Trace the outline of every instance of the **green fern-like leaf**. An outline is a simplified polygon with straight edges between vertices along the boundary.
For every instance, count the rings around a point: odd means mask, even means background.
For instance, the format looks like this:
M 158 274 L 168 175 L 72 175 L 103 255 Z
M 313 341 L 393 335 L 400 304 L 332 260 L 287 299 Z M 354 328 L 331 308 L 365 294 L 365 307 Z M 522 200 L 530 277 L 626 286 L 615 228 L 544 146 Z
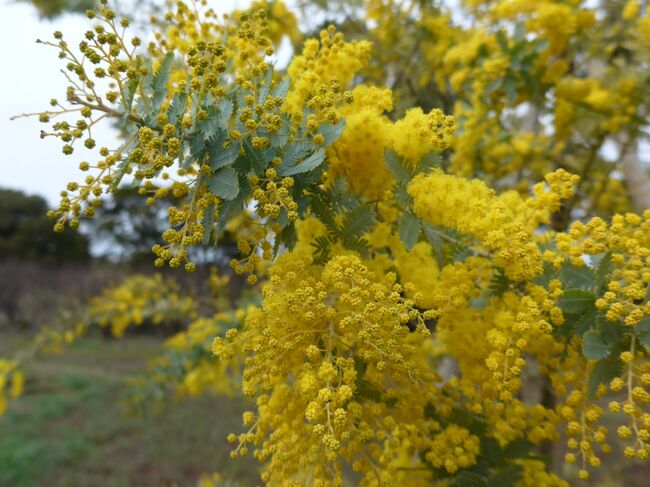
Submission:
M 283 164 L 278 171 L 284 176 L 291 176 L 311 171 L 321 165 L 325 158 L 325 149 L 320 148 L 305 159 L 291 166 L 286 166 Z
M 259 104 L 263 104 L 266 100 L 268 96 L 270 91 L 273 74 L 273 67 L 269 66 L 267 70 L 266 75 L 264 80 L 264 84 L 261 85 L 259 89 L 258 102 Z
M 384 161 L 387 167 L 393 176 L 398 182 L 405 183 L 409 181 L 413 176 L 412 170 L 393 149 L 385 149 L 384 154 Z
M 398 231 L 402 242 L 409 252 L 417 242 L 422 231 L 422 227 L 419 219 L 410 213 L 405 213 L 400 216 L 398 223 Z
M 367 258 L 370 254 L 370 245 L 368 241 L 365 237 L 360 237 L 350 241 L 346 242 L 346 248 L 353 251 L 359 253 L 362 257 Z
M 352 210 L 345 215 L 341 228 L 343 239 L 346 244 L 349 244 L 355 241 L 371 230 L 375 222 L 375 214 L 373 209 L 368 205 L 362 205 Z
M 441 166 L 442 162 L 442 154 L 433 151 L 429 151 L 422 157 L 416 171 L 427 173 L 433 169 Z
M 167 92 L 167 85 L 171 71 L 171 68 L 173 64 L 174 56 L 173 52 L 167 52 L 152 78 L 151 87 L 153 94 L 153 111 L 157 110 L 165 99 Z
M 338 235 L 339 229 L 335 219 L 335 213 L 334 208 L 329 198 L 327 192 L 322 192 L 313 196 L 310 202 L 310 206 L 312 211 L 317 217 L 326 227 L 329 234 Z
M 175 125 L 181 120 L 187 106 L 187 94 L 184 92 L 179 92 L 174 95 L 167 115 L 168 115 L 168 122 Z
M 490 278 L 489 291 L 490 295 L 499 297 L 503 295 L 510 288 L 511 282 L 507 276 L 502 268 L 494 268 Z
M 316 263 L 322 264 L 328 261 L 329 259 L 332 241 L 329 237 L 325 236 L 318 236 L 312 244 L 314 251 L 313 255 Z

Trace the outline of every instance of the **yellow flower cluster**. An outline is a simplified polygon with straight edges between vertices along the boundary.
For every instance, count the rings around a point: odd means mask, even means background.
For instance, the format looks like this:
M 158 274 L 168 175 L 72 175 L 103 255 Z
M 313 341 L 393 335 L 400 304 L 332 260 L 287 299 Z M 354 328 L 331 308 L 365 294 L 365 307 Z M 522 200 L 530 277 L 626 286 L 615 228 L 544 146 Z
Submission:
M 269 271 L 269 282 L 263 289 L 264 299 L 262 309 L 250 314 L 242 331 L 230 330 L 228 340 L 216 339 L 212 348 L 218 357 L 229 357 L 234 343 L 248 354 L 244 371 L 244 393 L 257 397 L 257 412 L 246 415 L 243 422 L 251 427 L 249 432 L 230 438 L 239 445 L 232 455 L 242 455 L 248 452 L 248 444 L 254 444 L 254 455 L 261 460 L 268 460 L 268 467 L 263 477 L 266 482 L 299 481 L 305 474 L 322 485 L 340 485 L 342 475 L 340 459 L 344 459 L 364 475 L 364 485 L 377 485 L 392 474 L 389 466 L 402 442 L 408 439 L 415 444 L 422 445 L 422 434 L 433 424 L 423 413 L 426 403 L 434 398 L 434 375 L 419 351 L 421 337 L 429 334 L 422 317 L 413 307 L 413 303 L 400 297 L 401 287 L 395 283 L 395 275 L 373 275 L 359 258 L 351 255 L 340 255 L 333 258 L 323 267 L 313 265 L 305 255 L 286 254 Z M 416 332 L 409 331 L 410 322 Z
M 72 344 L 85 335 L 89 324 L 85 322 L 82 317 L 77 317 L 80 321 L 69 323 L 71 322 L 56 323 L 52 325 L 44 326 L 40 329 L 34 340 L 34 345 L 35 351 L 41 351 L 51 353 L 56 353 L 61 351 L 64 347 Z
M 579 181 L 579 176 L 570 173 L 562 169 L 559 169 L 545 176 L 545 182 L 535 183 L 532 188 L 532 197 L 526 200 L 526 205 L 530 208 L 521 212 L 525 215 L 525 222 L 534 230 L 543 224 L 548 225 L 551 221 L 551 216 L 560 210 L 562 202 L 568 200 L 574 196 L 575 188 Z
M 443 468 L 448 472 L 452 474 L 456 472 L 459 468 L 466 468 L 475 464 L 477 455 L 480 453 L 480 442 L 478 437 L 470 433 L 467 429 L 454 425 L 450 425 L 441 432 L 433 437 L 430 449 L 426 454 L 426 458 L 435 468 Z
M 345 127 L 341 136 L 328 150 L 328 177 L 332 182 L 343 177 L 348 181 L 353 192 L 376 201 L 392 186 L 393 179 L 383 161 L 385 147 L 390 146 L 394 126 L 384 114 L 392 109 L 392 95 L 390 90 L 361 85 L 352 90 L 353 102 L 341 108 L 340 113 L 345 119 Z
M 15 361 L 0 359 L 0 416 L 4 414 L 8 406 L 8 400 L 17 398 L 22 394 L 24 385 L 24 374 L 17 368 L 17 364 Z
M 638 25 L 639 30 L 641 37 L 645 42 L 645 43 L 650 44 L 650 15 L 646 14 L 647 15 L 639 20 Z
M 533 3 L 520 0 L 504 0 L 493 3 L 490 12 L 496 19 L 512 18 L 522 15 L 528 16 L 526 27 L 528 31 L 533 32 L 550 40 L 550 52 L 557 55 L 562 52 L 571 36 L 577 32 L 591 27 L 595 21 L 595 16 L 593 11 L 581 8 L 576 8 L 559 0 L 543 0 Z
M 557 419 L 553 412 L 540 405 L 529 405 L 519 399 L 528 357 L 545 358 L 547 354 L 557 353 L 554 347 L 555 340 L 551 333 L 552 325 L 558 325 L 563 315 L 554 304 L 554 297 L 538 286 L 528 286 L 528 294 L 507 292 L 501 297 L 494 296 L 486 305 L 479 309 L 464 306 L 438 319 L 436 336 L 444 346 L 446 354 L 455 358 L 461 375 L 448 384 L 449 390 L 460 391 L 467 402 L 467 408 L 477 414 L 484 414 L 490 426 L 491 436 L 504 445 L 524 435 L 533 443 L 555 438 Z
M 624 415 L 626 424 L 620 425 L 617 429 L 618 438 L 631 442 L 624 450 L 625 457 L 631 458 L 648 459 L 650 455 L 650 363 L 648 363 L 646 354 L 633 336 L 630 345 L 630 349 L 621 353 L 619 358 L 624 365 L 623 375 L 614 379 L 609 383 L 609 388 L 612 392 L 619 393 L 623 390 L 626 394 L 624 401 L 611 401 L 608 406 L 610 412 Z
M 302 114 L 303 108 L 320 86 L 329 86 L 333 81 L 344 87 L 349 85 L 355 76 L 368 61 L 370 56 L 371 45 L 368 41 L 345 42 L 343 34 L 335 31 L 334 26 L 320 32 L 320 40 L 308 39 L 305 43 L 301 55 L 295 56 L 292 60 L 287 71 L 291 81 L 291 88 L 287 96 L 285 110 L 295 116 Z
M 523 471 L 521 479 L 514 485 L 517 487 L 536 487 L 540 486 L 549 487 L 569 487 L 569 484 L 554 474 L 547 472 L 545 462 L 538 460 L 519 460 L 515 463 L 523 467 Z
M 394 182 L 384 163 L 384 152 L 386 148 L 392 148 L 411 166 L 416 167 L 424 155 L 431 151 L 440 152 L 449 146 L 455 127 L 455 120 L 437 108 L 425 114 L 421 108 L 409 110 L 404 117 L 392 123 L 384 114 L 392 109 L 392 94 L 390 90 L 364 85 L 359 85 L 352 90 L 353 101 L 348 105 L 341 107 L 340 114 L 345 117 L 346 125 L 341 137 L 328 151 L 329 158 L 328 176 L 332 181 L 344 176 L 354 193 L 361 195 L 372 201 L 383 198 L 386 191 L 390 189 Z
M 589 468 L 597 468 L 601 463 L 601 455 L 611 452 L 607 426 L 598 423 L 603 415 L 603 408 L 591 398 L 588 388 L 590 374 L 593 370 L 593 364 L 583 357 L 578 340 L 574 340 L 569 346 L 563 348 L 562 355 L 556 355 L 549 358 L 542 357 L 541 364 L 544 371 L 548 373 L 554 391 L 561 400 L 556 408 L 558 413 L 565 424 L 568 451 L 565 455 L 565 461 L 570 464 L 576 464 L 580 467 L 579 474 L 580 479 L 589 479 Z M 605 393 L 605 388 L 602 384 L 596 391 L 595 399 L 599 399 Z
M 408 252 L 396 236 L 394 239 L 392 247 L 394 254 L 394 264 L 397 269 L 402 283 L 409 284 L 405 288 L 405 295 L 413 300 L 417 306 L 423 309 L 432 309 L 442 301 L 459 298 L 468 293 L 454 288 L 451 282 L 445 279 L 446 275 L 440 276 L 437 262 L 430 244 L 426 242 L 419 242 Z M 445 293 L 441 292 L 444 287 Z M 440 282 L 444 282 L 441 287 Z
M 80 46 L 83 56 L 97 67 L 91 73 L 58 31 L 54 41 L 45 43 L 59 49 L 73 77 L 67 97 L 68 107 L 52 99 L 52 110 L 42 113 L 40 119 L 45 122 L 78 113 L 81 117 L 78 121 L 55 121 L 52 134 L 44 131 L 41 135 L 60 137 L 65 143 L 65 153 L 72 152 L 72 143 L 105 118 L 117 119 L 127 135 L 118 149 L 99 148 L 100 160 L 94 163 L 82 162 L 79 169 L 91 172 L 82 183 L 71 182 L 62 194 L 59 208 L 50 212 L 57 231 L 62 231 L 66 222 L 76 229 L 82 216 L 93 217 L 103 194 L 116 189 L 125 175 L 132 174 L 150 205 L 160 198 L 174 197 L 175 201 L 169 212 L 169 227 L 163 234 L 164 245 L 155 245 L 156 265 L 184 266 L 192 272 L 196 265 L 189 261 L 188 248 L 209 239 L 215 222 L 219 217 L 216 207 L 240 184 L 231 166 L 214 182 L 216 171 L 234 162 L 238 156 L 270 148 L 271 140 L 287 122 L 283 119 L 284 92 L 273 96 L 277 83 L 268 60 L 274 49 L 266 10 L 242 12 L 221 22 L 212 9 L 199 16 L 198 10 L 179 0 L 165 17 L 166 36 L 159 31 L 148 47 L 149 62 L 144 62 L 138 51 L 142 42 L 135 36 L 130 43 L 125 31 L 129 20 L 116 21 L 116 13 L 105 7 L 89 14 L 97 23 Z M 350 102 L 352 96 L 322 72 L 322 82 L 308 89 L 309 97 L 301 100 L 299 116 L 304 106 L 313 112 L 306 121 L 308 139 L 318 145 L 324 144 L 326 138 L 317 132 L 320 122 L 338 123 L 336 108 L 342 101 Z M 325 31 L 322 39 L 323 51 L 322 62 L 332 64 L 342 40 L 341 36 Z M 102 96 L 96 79 L 108 78 L 112 90 Z M 209 132 L 216 122 L 226 133 L 220 138 Z M 278 217 L 272 212 L 275 202 L 261 205 L 268 210 L 262 217 Z M 258 172 L 278 167 L 279 159 L 275 165 L 266 160 L 257 163 L 264 166 Z M 91 138 L 84 144 L 91 150 L 96 145 Z M 241 100 L 233 101 L 234 92 L 241 93 Z M 338 63 L 342 70 L 349 63 L 343 60 Z M 347 84 L 351 75 L 340 73 Z M 284 127 L 293 137 L 295 128 Z M 292 222 L 296 216 L 294 207 L 290 214 Z M 291 207 L 290 198 L 280 198 Z M 278 14 L 276 6 L 266 5 Z M 207 138 L 211 145 L 208 155 Z
M 650 304 L 647 298 L 650 281 L 650 273 L 646 267 L 650 262 L 650 211 L 646 210 L 642 216 L 632 213 L 614 216 L 609 224 L 601 218 L 594 218 L 585 224 L 577 222 L 572 225 L 567 233 L 557 234 L 557 250 L 567 256 L 573 265 L 585 266 L 585 256 L 595 256 L 601 254 L 610 254 L 613 269 L 607 283 L 607 292 L 596 301 L 596 307 L 604 312 L 608 321 L 624 323 L 627 327 L 634 327 L 650 315 Z
M 524 226 L 516 222 L 516 218 L 512 213 L 497 197 L 494 191 L 490 189 L 481 180 L 469 180 L 444 173 L 440 171 L 435 171 L 430 174 L 416 176 L 408 187 L 409 194 L 414 198 L 414 212 L 424 220 L 434 225 L 450 227 L 477 238 L 491 251 L 495 252 L 495 263 L 503 268 L 508 276 L 515 280 L 529 279 L 542 272 L 541 253 Z
M 609 412 L 620 413 L 626 417 L 626 424 L 620 426 L 617 431 L 619 438 L 632 441 L 625 451 L 626 456 L 644 459 L 650 457 L 650 364 L 647 360 L 643 342 L 650 318 L 650 304 L 647 299 L 650 286 L 650 272 L 646 271 L 650 260 L 650 211 L 646 211 L 642 216 L 635 214 L 615 215 L 609 223 L 596 217 L 585 224 L 577 222 L 572 225 L 567 233 L 557 235 L 557 247 L 573 265 L 584 266 L 586 260 L 599 256 L 603 259 L 610 259 L 611 265 L 603 294 L 595 300 L 595 305 L 607 322 L 618 324 L 629 331 L 623 350 L 615 352 L 624 368 L 608 385 L 610 390 L 615 393 L 625 392 L 626 400 L 609 402 Z M 594 423 L 602 414 L 598 406 L 591 404 L 584 407 L 582 420 L 568 424 L 575 437 L 585 428 L 581 425 Z M 583 456 L 583 476 L 587 476 L 586 463 L 597 467 L 601 461 L 591 451 L 588 440 L 578 438 L 568 446 L 580 449 Z M 584 399 L 585 391 L 574 390 L 566 401 L 569 407 Z M 609 448 L 605 442 L 606 429 L 601 425 L 594 435 L 594 441 L 603 444 L 606 452 Z M 570 419 L 574 414 L 567 408 L 565 415 Z M 575 461 L 575 455 L 569 454 L 568 461 Z M 601 396 L 604 391 L 601 385 Z
M 636 108 L 634 99 L 638 81 L 633 77 L 623 77 L 611 81 L 611 86 L 607 86 L 601 80 L 594 78 L 578 78 L 566 76 L 557 83 L 556 91 L 558 99 L 555 108 L 555 129 L 560 139 L 566 138 L 574 128 L 577 120 L 586 108 L 589 115 L 593 116 L 595 112 L 604 116 L 599 120 L 601 131 L 616 134 L 624 126 L 630 124 L 636 113 Z
M 155 325 L 181 323 L 191 320 L 195 310 L 195 306 L 191 298 L 181 296 L 174 281 L 163 278 L 159 273 L 152 276 L 136 275 L 128 278 L 119 285 L 105 289 L 102 293 L 91 300 L 88 307 L 86 319 L 88 323 L 95 323 L 103 327 L 110 327 L 112 334 L 117 337 L 122 336 L 129 327 L 142 325 L 148 323 Z
M 302 40 L 303 36 L 298 24 L 298 20 L 294 12 L 289 9 L 286 3 L 280 0 L 257 0 L 250 3 L 249 10 L 254 11 L 263 10 L 267 12 L 269 33 L 268 35 L 276 47 L 278 48 L 283 38 L 288 37 L 293 45 L 298 45 Z
M 445 149 L 449 146 L 451 138 L 456 127 L 454 117 L 445 114 L 439 109 L 434 109 L 425 115 L 421 108 L 415 108 L 406 112 L 405 116 L 394 124 L 392 141 L 391 146 L 413 166 L 417 165 L 425 154 L 432 150 L 439 152 Z
M 499 308 L 498 321 L 494 322 L 494 327 L 487 332 L 487 340 L 493 351 L 486 359 L 486 366 L 491 370 L 496 381 L 500 400 L 507 401 L 520 389 L 521 385 L 520 377 L 525 361 L 522 353 L 528 348 L 528 344 L 539 336 L 550 333 L 552 329 L 550 324 L 546 321 L 534 300 L 529 296 L 520 297 L 508 292 L 503 299 L 504 303 Z M 510 313 L 506 312 L 509 308 L 513 310 Z

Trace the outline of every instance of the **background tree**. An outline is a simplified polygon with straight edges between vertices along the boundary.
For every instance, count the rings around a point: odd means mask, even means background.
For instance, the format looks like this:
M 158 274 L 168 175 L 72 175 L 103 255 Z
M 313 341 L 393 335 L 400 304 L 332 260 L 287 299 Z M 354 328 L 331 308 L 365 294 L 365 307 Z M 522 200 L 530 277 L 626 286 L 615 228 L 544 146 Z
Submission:
M 50 19 L 58 16 L 66 12 L 73 12 L 82 13 L 89 9 L 93 8 L 96 4 L 95 0 L 18 0 L 24 2 L 28 2 L 34 5 L 41 16 Z
M 28 196 L 22 192 L 6 189 L 0 189 L 0 259 L 29 260 L 49 264 L 61 264 L 65 262 L 87 262 L 90 257 L 88 239 L 78 232 L 68 231 L 57 234 L 45 230 L 51 227 L 51 221 L 44 215 L 47 211 L 47 205 L 44 199 L 38 196 Z

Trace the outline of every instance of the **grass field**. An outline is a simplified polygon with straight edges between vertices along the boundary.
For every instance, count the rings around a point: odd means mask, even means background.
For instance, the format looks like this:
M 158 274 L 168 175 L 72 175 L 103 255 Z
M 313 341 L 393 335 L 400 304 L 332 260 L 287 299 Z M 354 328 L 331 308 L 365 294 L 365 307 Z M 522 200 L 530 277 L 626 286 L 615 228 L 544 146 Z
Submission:
M 219 472 L 224 478 L 232 480 L 232 485 L 253 486 L 259 483 L 255 462 L 250 459 L 230 460 L 226 434 L 241 430 L 242 401 L 219 397 L 183 400 L 183 407 L 170 407 L 150 417 L 127 415 L 123 402 L 127 391 L 124 379 L 144 368 L 147 361 L 160 351 L 160 339 L 143 337 L 131 337 L 121 341 L 87 338 L 60 354 L 40 357 L 25 368 L 27 380 L 25 393 L 0 420 L 0 487 L 77 487 L 194 486 L 202 473 Z M 25 341 L 26 337 L 16 334 L 2 333 L 0 337 L 0 356 L 7 356 Z

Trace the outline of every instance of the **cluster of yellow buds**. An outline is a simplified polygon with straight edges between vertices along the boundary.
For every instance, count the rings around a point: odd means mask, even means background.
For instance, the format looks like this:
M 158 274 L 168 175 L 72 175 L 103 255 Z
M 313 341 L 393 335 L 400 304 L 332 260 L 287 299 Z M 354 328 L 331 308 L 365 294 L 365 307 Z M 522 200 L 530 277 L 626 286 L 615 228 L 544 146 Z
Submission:
M 258 206 L 256 210 L 258 215 L 263 218 L 275 219 L 279 218 L 281 210 L 285 210 L 288 221 L 293 222 L 298 218 L 298 206 L 292 197 L 290 191 L 294 185 L 294 178 L 290 177 L 285 177 L 278 181 L 278 175 L 274 167 L 270 167 L 265 172 L 265 178 L 261 179 L 254 175 L 249 178 L 253 191 L 253 198 L 258 201 Z M 278 165 L 282 161 L 278 158 L 273 161 L 273 165 Z
M 476 463 L 476 459 L 480 452 L 480 441 L 478 437 L 472 434 L 465 428 L 452 424 L 434 437 L 431 443 L 430 449 L 426 454 L 426 458 L 435 468 L 443 468 L 448 472 L 452 474 L 460 469 L 470 467 Z
M 650 274 L 645 267 L 650 261 L 650 210 L 641 215 L 630 213 L 623 215 L 615 215 L 610 224 L 600 218 L 594 218 L 587 223 L 575 222 L 566 234 L 560 234 L 556 237 L 558 250 L 566 254 L 574 265 L 584 265 L 584 256 L 595 256 L 601 254 L 607 254 L 611 257 L 612 273 L 606 284 L 607 291 L 595 301 L 595 306 L 606 314 L 607 319 L 612 322 L 622 321 L 626 326 L 633 328 L 650 315 L 650 303 L 646 297 L 650 284 Z
M 257 282 L 257 277 L 258 265 L 262 262 L 258 251 L 260 248 L 263 258 L 270 261 L 272 247 L 270 243 L 266 238 L 266 231 L 261 228 L 257 228 L 252 234 L 253 241 L 252 242 L 245 238 L 238 239 L 237 244 L 237 248 L 239 252 L 243 257 L 239 259 L 233 258 L 230 262 L 231 269 L 238 275 L 248 274 L 247 282 L 252 285 Z
M 502 203 L 491 189 L 480 180 L 469 180 L 437 171 L 416 176 L 409 185 L 408 190 L 414 201 L 414 212 L 430 224 L 451 227 L 463 233 L 475 236 L 484 243 L 487 248 L 494 252 L 497 265 L 502 266 L 506 274 L 514 280 L 527 280 L 542 272 L 542 256 L 529 231 L 517 221 L 511 210 Z
M 174 125 L 167 122 L 167 116 L 161 113 L 157 118 L 159 123 L 162 127 L 161 131 L 157 132 L 149 127 L 141 127 L 138 132 L 138 145 L 129 155 L 129 161 L 134 164 L 137 168 L 134 174 L 136 180 L 152 179 L 160 174 L 162 170 L 170 168 L 173 165 L 175 158 L 179 156 L 181 152 L 181 142 L 177 136 L 177 130 Z
M 423 416 L 424 404 L 433 397 L 435 376 L 417 352 L 419 337 L 428 335 L 423 318 L 410 301 L 402 298 L 394 275 L 373 275 L 358 257 L 347 255 L 336 256 L 323 267 L 313 265 L 306 255 L 285 254 L 269 271 L 269 283 L 263 287 L 264 303 L 262 308 L 249 314 L 243 331 L 230 330 L 226 339 L 216 338 L 212 349 L 217 356 L 228 358 L 234 345 L 247 353 L 243 387 L 246 394 L 257 397 L 258 414 L 248 413 L 243 420 L 250 429 L 245 433 L 230 436 L 230 441 L 238 444 L 232 456 L 247 454 L 249 444 L 255 445 L 254 455 L 261 460 L 269 460 L 266 481 L 273 481 L 324 467 L 323 477 L 329 473 L 341 479 L 339 456 L 354 458 L 351 466 L 369 478 L 375 478 L 377 465 L 387 465 L 401 443 L 410 435 L 417 435 L 416 418 L 401 415 L 415 407 L 420 413 L 419 424 L 428 428 L 429 423 Z M 375 387 L 380 387 L 380 394 L 397 402 L 394 408 L 388 408 L 383 401 L 358 400 L 359 395 L 371 394 Z M 406 323 L 415 321 L 417 333 L 411 333 Z M 421 391 L 417 400 L 410 394 L 414 387 Z M 370 457 L 366 458 L 361 453 L 367 450 Z
M 597 424 L 598 420 L 602 418 L 603 412 L 601 407 L 587 401 L 583 390 L 574 389 L 567 397 L 560 409 L 561 418 L 567 422 L 566 430 L 568 451 L 565 456 L 565 461 L 570 464 L 577 463 L 580 458 L 581 468 L 579 472 L 579 477 L 585 480 L 588 476 L 588 467 L 596 468 L 600 466 L 601 462 L 596 446 L 603 453 L 609 453 L 610 447 L 607 443 L 607 427 Z M 580 374 L 582 380 L 587 380 L 587 376 Z
M 51 353 L 60 352 L 63 347 L 71 345 L 86 334 L 88 328 L 88 324 L 79 317 L 79 321 L 58 323 L 51 325 L 42 327 L 39 331 L 34 340 L 35 350 Z
M 212 222 L 208 221 L 206 226 L 204 217 L 209 208 L 215 206 L 218 201 L 217 197 L 205 189 L 205 186 L 193 192 L 191 202 L 181 207 L 171 206 L 168 211 L 168 220 L 170 227 L 163 232 L 162 237 L 167 245 L 154 244 L 152 251 L 157 257 L 154 263 L 157 267 L 163 267 L 167 261 L 172 268 L 176 268 L 185 263 L 184 267 L 186 271 L 190 272 L 194 271 L 196 267 L 195 263 L 190 260 L 188 248 L 202 243 L 205 239 L 205 232 L 210 232 Z M 179 228 L 177 231 L 174 227 Z
M 271 231 L 279 231 L 279 220 L 285 218 L 290 224 L 298 219 L 298 205 L 293 199 L 291 191 L 295 183 L 293 176 L 280 178 L 276 169 L 282 162 L 280 158 L 274 158 L 262 177 L 253 174 L 248 178 L 252 191 L 252 196 L 257 205 L 255 209 L 256 214 L 267 223 L 259 227 L 247 238 L 240 238 L 237 243 L 238 249 L 243 259 L 233 259 L 230 264 L 232 269 L 238 274 L 249 273 L 248 280 L 249 284 L 254 284 L 257 280 L 255 273 L 257 271 L 256 267 L 260 262 L 260 257 L 266 261 L 271 261 L 273 257 L 272 246 L 267 235 Z
M 635 337 L 631 341 L 629 350 L 620 353 L 619 358 L 624 365 L 624 370 L 621 377 L 614 378 L 609 384 L 609 389 L 615 393 L 625 392 L 625 401 L 611 401 L 608 406 L 610 412 L 623 414 L 627 418 L 626 424 L 618 426 L 617 433 L 619 438 L 632 442 L 624 450 L 625 457 L 632 458 L 646 459 L 650 457 L 650 364 L 647 360 L 645 353 Z
M 8 405 L 8 399 L 14 399 L 20 396 L 23 392 L 24 380 L 24 375 L 17 367 L 18 364 L 14 361 L 10 360 L 0 359 L 0 415 L 4 414 Z
M 195 305 L 191 298 L 180 295 L 176 282 L 170 279 L 164 279 L 159 273 L 152 276 L 136 275 L 128 278 L 117 286 L 107 288 L 100 294 L 92 299 L 86 311 L 85 323 L 109 328 L 114 336 L 119 337 L 123 335 L 129 327 L 140 326 L 146 322 L 156 325 L 176 322 L 181 323 L 192 317 L 195 312 Z
M 339 120 L 335 108 L 340 102 L 349 103 L 353 101 L 352 93 L 343 89 L 352 81 L 355 74 L 368 62 L 371 47 L 369 42 L 363 41 L 350 43 L 346 42 L 342 33 L 336 31 L 335 26 L 330 26 L 325 30 L 320 31 L 320 40 L 308 39 L 303 48 L 302 55 L 294 57 L 288 69 L 288 73 L 292 80 L 292 88 L 287 98 L 286 107 L 288 112 L 299 118 L 305 105 L 316 113 L 318 121 L 327 121 L 334 124 Z

